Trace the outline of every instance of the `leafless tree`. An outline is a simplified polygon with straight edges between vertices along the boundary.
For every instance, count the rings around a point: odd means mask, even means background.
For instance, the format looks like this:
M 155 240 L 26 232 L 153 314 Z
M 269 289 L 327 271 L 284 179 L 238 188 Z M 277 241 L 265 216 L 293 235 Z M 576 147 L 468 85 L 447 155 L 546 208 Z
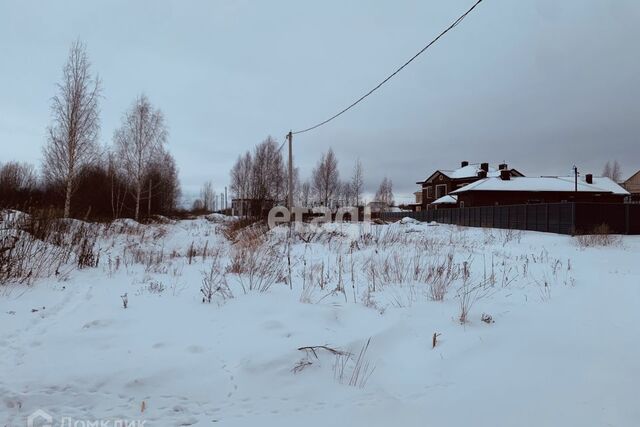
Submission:
M 165 158 L 162 162 L 162 181 L 163 183 L 161 189 L 161 207 L 164 212 L 172 212 L 176 207 L 181 194 L 178 169 L 175 159 L 170 153 L 165 151 L 163 156 Z
M 200 191 L 200 197 L 203 203 L 205 210 L 209 211 L 213 211 L 215 203 L 216 195 L 213 185 L 212 181 L 206 181 Z
M 282 152 L 278 150 L 278 143 L 271 136 L 255 147 L 254 151 L 251 177 L 252 179 L 252 198 L 258 200 L 264 201 L 268 200 L 277 201 L 282 201 L 286 196 L 286 173 L 282 156 Z
M 617 183 L 622 180 L 622 173 L 620 165 L 618 161 L 614 159 L 613 163 L 607 161 L 603 169 L 602 176 L 607 177 Z
M 301 206 L 305 207 L 309 207 L 311 200 L 311 185 L 309 181 L 308 180 L 303 183 L 302 184 L 300 188 L 300 202 Z
M 253 159 L 250 152 L 247 151 L 244 155 L 239 156 L 231 171 L 231 180 L 230 189 L 235 198 L 240 199 L 245 199 L 249 198 L 252 192 L 251 176 L 253 165 Z M 239 215 L 246 215 L 246 212 L 239 212 Z M 240 210 L 245 204 L 240 203 Z
M 126 182 L 123 169 L 120 162 L 118 161 L 116 153 L 110 150 L 107 154 L 107 172 L 109 179 L 111 207 L 113 219 L 120 218 L 123 210 L 127 191 L 126 190 Z
M 48 142 L 44 149 L 43 172 L 46 179 L 63 186 L 65 193 L 64 216 L 68 217 L 70 213 L 72 196 L 76 186 L 78 175 L 82 167 L 92 162 L 96 153 L 96 143 L 100 129 L 99 112 L 99 100 L 101 93 L 101 82 L 98 76 L 92 76 L 90 68 L 90 64 L 86 51 L 86 46 L 80 41 L 76 41 L 71 47 L 66 65 L 63 69 L 63 81 L 57 85 L 59 93 L 52 98 L 51 109 L 54 124 L 48 129 Z
M 393 206 L 394 202 L 394 198 L 392 188 L 392 181 L 386 177 L 385 177 L 381 183 L 376 193 L 375 197 L 375 201 L 384 203 L 387 206 Z
M 612 167 L 611 174 L 611 179 L 615 182 L 617 183 L 622 181 L 622 173 L 621 168 L 619 162 L 615 160 Z
M 324 206 L 330 206 L 330 204 L 334 199 L 339 189 L 339 178 L 338 163 L 332 148 L 327 153 L 322 155 L 321 159 L 312 173 L 312 186 L 319 202 Z
M 612 169 L 609 161 L 607 161 L 603 169 L 602 176 L 605 177 L 611 178 Z
M 283 156 L 278 143 L 270 136 L 254 148 L 253 153 L 247 152 L 243 155 L 239 156 L 230 172 L 232 194 L 239 199 L 250 199 L 251 203 L 246 204 L 242 203 L 237 204 L 241 210 L 244 206 L 252 206 L 252 214 L 257 215 L 270 204 L 284 201 L 287 196 L 287 171 L 284 165 Z M 246 215 L 250 212 L 238 212 L 239 215 Z M 294 184 L 297 180 L 296 175 L 294 175 Z M 296 169 L 293 174 L 297 174 Z
M 354 195 L 353 188 L 350 181 L 340 182 L 339 187 L 339 202 L 341 206 L 350 206 L 354 205 Z
M 37 178 L 33 165 L 27 163 L 13 162 L 13 161 L 5 164 L 0 167 L 0 194 L 5 194 L 12 191 L 33 190 L 37 183 Z
M 162 147 L 166 141 L 168 133 L 164 120 L 164 114 L 158 109 L 154 109 L 145 95 L 140 95 L 129 110 L 124 115 L 121 126 L 114 134 L 114 142 L 117 148 L 118 156 L 121 160 L 128 177 L 133 182 L 135 201 L 135 219 L 139 220 L 140 206 L 144 180 L 155 157 L 159 156 L 163 152 Z
M 192 204 L 192 208 L 191 206 L 192 211 L 196 211 L 195 212 L 204 210 L 206 208 L 202 199 L 195 199 Z
M 364 185 L 363 170 L 361 162 L 358 158 L 353 170 L 353 174 L 351 180 L 351 187 L 353 194 L 353 199 L 356 206 L 359 206 L 361 203 L 362 190 Z

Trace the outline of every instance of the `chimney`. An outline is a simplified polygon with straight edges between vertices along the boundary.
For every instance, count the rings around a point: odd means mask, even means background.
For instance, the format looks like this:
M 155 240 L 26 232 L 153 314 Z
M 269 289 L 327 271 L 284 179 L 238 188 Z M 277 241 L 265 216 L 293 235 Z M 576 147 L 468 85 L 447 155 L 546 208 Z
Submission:
M 480 178 L 487 178 L 487 171 L 486 171 L 482 169 L 477 172 L 477 176 Z
M 481 163 L 481 165 L 480 169 L 482 169 L 486 174 L 489 170 L 489 164 L 487 163 Z
M 593 184 L 593 175 L 591 174 L 586 174 L 585 179 L 587 184 Z
M 509 170 L 507 169 L 501 169 L 500 172 L 500 176 L 501 180 L 507 181 L 505 180 L 510 180 L 511 176 L 511 174 Z
M 462 161 L 461 163 L 461 167 L 465 167 L 469 165 L 469 162 L 467 161 Z
M 500 170 L 504 170 L 508 169 L 508 165 L 505 163 L 503 163 L 499 165 L 498 169 Z

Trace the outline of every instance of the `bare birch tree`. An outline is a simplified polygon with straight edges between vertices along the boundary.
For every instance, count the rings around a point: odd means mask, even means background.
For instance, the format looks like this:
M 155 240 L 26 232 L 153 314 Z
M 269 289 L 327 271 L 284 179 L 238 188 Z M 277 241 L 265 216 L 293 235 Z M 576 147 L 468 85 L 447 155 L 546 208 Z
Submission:
M 324 206 L 330 207 L 329 205 L 334 199 L 339 188 L 339 172 L 337 166 L 338 162 L 332 149 L 329 149 L 327 153 L 322 155 L 321 159 L 312 173 L 312 183 L 313 189 L 317 196 L 319 202 Z
M 212 181 L 208 181 L 203 184 L 200 193 L 200 199 L 202 200 L 205 210 L 210 211 L 214 211 L 215 203 L 216 193 L 215 193 Z
M 621 168 L 619 163 L 616 159 L 613 163 L 611 170 L 611 178 L 614 182 L 618 183 L 623 180 L 622 179 L 622 173 Z
M 164 120 L 164 114 L 158 109 L 154 109 L 145 95 L 140 95 L 129 110 L 124 115 L 121 126 L 114 134 L 114 141 L 119 157 L 128 176 L 133 183 L 135 202 L 135 211 L 134 218 L 139 221 L 140 204 L 144 180 L 155 156 L 161 155 L 163 144 L 167 141 L 168 132 Z
M 76 187 L 78 176 L 82 168 L 93 161 L 96 154 L 96 143 L 100 129 L 99 112 L 99 100 L 101 93 L 101 82 L 98 76 L 92 76 L 90 68 L 90 64 L 86 51 L 86 47 L 79 39 L 71 47 L 67 62 L 63 69 L 63 81 L 57 85 L 59 93 L 52 98 L 51 107 L 53 119 L 53 124 L 48 130 L 48 142 L 44 149 L 43 172 L 46 179 L 63 187 L 65 200 L 64 207 L 64 216 L 69 218 L 71 207 L 71 199 Z
M 607 161 L 604 167 L 602 172 L 602 176 L 605 177 L 611 178 L 611 174 L 612 170 L 611 165 L 609 161 Z
M 375 201 L 383 203 L 387 207 L 393 206 L 394 202 L 394 199 L 392 187 L 392 181 L 386 177 L 385 177 L 379 187 L 376 193 L 375 197 Z
M 269 204 L 285 200 L 287 189 L 287 173 L 284 166 L 282 152 L 278 150 L 278 144 L 270 135 L 266 140 L 256 146 L 254 150 L 251 174 L 251 197 L 259 205 L 261 210 Z
M 109 178 L 111 207 L 111 211 L 113 219 L 120 218 L 124 207 L 125 198 L 127 193 L 123 170 L 119 161 L 116 155 L 112 150 L 107 153 L 107 174 Z
M 302 184 L 300 188 L 300 202 L 301 206 L 305 207 L 309 207 L 310 206 L 311 198 L 311 185 L 309 181 L 308 180 L 303 183 Z
M 617 183 L 622 180 L 622 173 L 620 165 L 618 161 L 614 159 L 613 163 L 607 161 L 603 169 L 602 176 L 607 177 Z
M 248 150 L 244 155 L 239 156 L 231 170 L 230 175 L 230 186 L 232 194 L 237 198 L 246 198 L 250 193 L 250 177 L 252 166 L 252 158 L 251 154 Z
M 364 184 L 363 171 L 362 165 L 360 159 L 357 159 L 353 170 L 353 174 L 351 180 L 351 190 L 353 194 L 353 199 L 356 206 L 359 206 L 361 203 L 361 198 Z

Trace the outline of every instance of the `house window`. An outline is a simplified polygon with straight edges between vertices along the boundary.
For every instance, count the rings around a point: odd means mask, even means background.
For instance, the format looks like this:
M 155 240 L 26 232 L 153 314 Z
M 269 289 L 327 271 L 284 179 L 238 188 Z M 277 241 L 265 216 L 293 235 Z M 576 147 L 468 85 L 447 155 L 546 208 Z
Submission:
M 447 188 L 446 184 L 439 184 L 441 185 L 436 185 L 436 199 L 445 196 L 447 193 Z
M 433 188 L 434 187 L 430 186 L 428 187 L 427 188 L 427 199 L 432 199 L 433 197 Z

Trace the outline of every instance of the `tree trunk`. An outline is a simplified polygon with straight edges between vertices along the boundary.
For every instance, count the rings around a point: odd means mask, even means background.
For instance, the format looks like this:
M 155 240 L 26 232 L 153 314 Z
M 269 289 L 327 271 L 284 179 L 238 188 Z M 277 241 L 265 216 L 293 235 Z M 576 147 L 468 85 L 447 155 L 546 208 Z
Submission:
M 150 178 L 149 182 L 148 193 L 148 217 L 151 217 L 151 206 L 152 188 L 152 181 Z
M 66 190 L 65 198 L 64 213 L 64 218 L 68 218 L 70 215 L 71 196 L 72 194 L 72 183 L 71 179 L 67 179 Z
M 135 213 L 134 220 L 139 221 L 140 198 L 141 196 L 141 185 L 138 183 L 136 187 L 136 202 Z

